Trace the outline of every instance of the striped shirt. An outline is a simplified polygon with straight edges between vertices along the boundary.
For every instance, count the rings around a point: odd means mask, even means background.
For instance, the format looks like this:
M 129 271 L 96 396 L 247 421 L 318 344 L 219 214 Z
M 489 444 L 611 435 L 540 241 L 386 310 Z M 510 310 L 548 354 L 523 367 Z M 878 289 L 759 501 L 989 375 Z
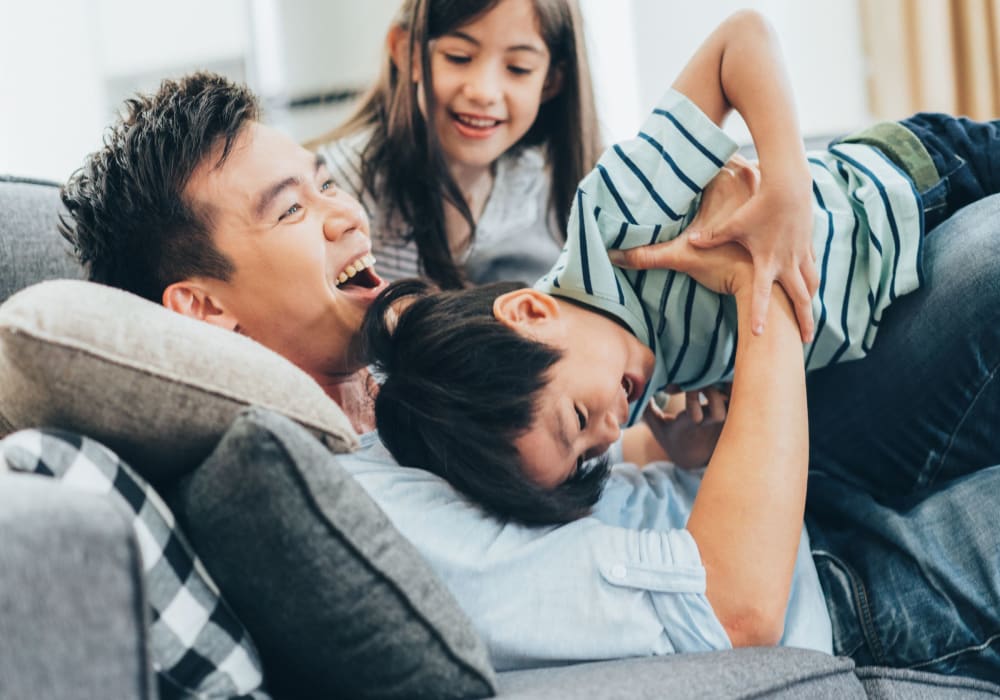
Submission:
M 683 273 L 666 270 L 637 271 L 614 268 L 607 255 L 607 249 L 626 249 L 675 238 L 694 217 L 701 192 L 738 148 L 734 142 L 683 95 L 671 89 L 649 117 L 637 137 L 606 150 L 595 169 L 580 184 L 569 223 L 567 243 L 553 268 L 536 284 L 536 288 L 615 315 L 653 350 L 657 362 L 645 395 L 633 407 L 630 423 L 636 419 L 650 394 L 672 383 L 693 390 L 731 379 L 735 360 L 736 311 L 734 298 L 707 290 Z M 859 144 L 838 144 L 808 157 L 813 183 L 813 235 L 821 286 L 812 301 L 816 328 L 814 341 L 803 346 L 807 370 L 865 356 L 872 346 L 883 312 L 893 300 L 916 289 L 921 283 L 920 263 L 923 223 L 920 198 L 909 178 L 876 148 Z
M 475 236 L 458 261 L 470 282 L 477 284 L 501 280 L 518 280 L 530 284 L 547 272 L 559 255 L 562 242 L 561 229 L 549 206 L 550 178 L 543 151 L 536 147 L 506 153 L 496 161 L 493 187 L 476 227 Z M 416 244 L 411 238 L 412 226 L 389 213 L 389 207 L 380 204 L 363 186 L 361 174 L 361 155 L 368 139 L 366 132 L 323 145 L 318 151 L 326 160 L 334 181 L 362 203 L 372 223 L 372 253 L 377 259 L 379 276 L 391 282 L 401 278 L 423 276 Z

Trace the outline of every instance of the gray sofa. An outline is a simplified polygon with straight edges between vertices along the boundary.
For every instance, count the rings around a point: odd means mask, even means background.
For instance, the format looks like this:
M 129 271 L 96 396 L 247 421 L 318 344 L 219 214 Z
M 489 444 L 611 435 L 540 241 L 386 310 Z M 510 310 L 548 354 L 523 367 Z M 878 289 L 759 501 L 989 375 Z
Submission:
M 0 472 L 0 698 L 151 698 L 158 693 L 148 637 L 149 617 L 142 565 L 126 512 L 108 500 L 72 491 L 59 481 L 26 474 Z M 615 660 L 497 674 L 495 683 L 498 697 L 507 698 L 810 698 L 859 698 L 969 699 L 1000 696 L 1000 686 L 910 671 L 856 667 L 851 660 L 802 650 L 765 648 L 668 657 Z M 59 208 L 57 186 L 0 175 L 0 302 L 17 290 L 44 279 L 81 276 L 55 229 Z M 269 679 L 268 656 L 263 653 L 265 689 Z M 226 577 L 219 574 L 223 597 L 227 596 Z M 366 693 L 357 688 L 342 695 L 348 697 Z M 271 640 L 255 640 L 263 650 Z

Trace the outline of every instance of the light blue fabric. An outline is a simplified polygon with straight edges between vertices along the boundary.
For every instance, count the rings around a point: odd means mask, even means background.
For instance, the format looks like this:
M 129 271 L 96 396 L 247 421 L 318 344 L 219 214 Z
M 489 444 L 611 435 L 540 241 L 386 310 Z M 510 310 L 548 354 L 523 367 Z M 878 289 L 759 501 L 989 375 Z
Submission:
M 688 275 L 669 270 L 623 270 L 610 264 L 608 249 L 625 249 L 673 239 L 683 231 L 697 212 L 702 192 L 736 150 L 736 144 L 681 93 L 671 90 L 665 95 L 635 138 L 614 145 L 580 184 L 569 221 L 566 246 L 552 270 L 535 285 L 540 290 L 591 306 L 621 319 L 653 352 L 658 364 L 642 398 L 634 405 L 631 422 L 637 418 L 648 397 L 669 383 L 693 390 L 731 379 L 736 347 L 736 314 L 734 298 L 715 293 L 695 283 Z M 912 292 L 920 284 L 920 258 L 923 235 L 920 199 L 909 177 L 877 149 L 863 144 L 839 144 L 809 157 L 813 194 L 813 243 L 822 282 L 813 299 L 816 339 L 804 347 L 807 370 L 864 356 L 872 346 L 883 311 L 899 296 Z
M 632 465 L 616 465 L 592 516 L 561 526 L 529 527 L 493 519 L 454 491 L 444 480 L 426 471 L 397 466 L 374 432 L 363 436 L 361 451 L 336 457 L 386 513 L 392 522 L 416 547 L 451 590 L 485 641 L 497 670 L 533 667 L 555 663 L 731 648 L 729 640 L 705 596 L 705 574 L 695 542 L 684 528 L 701 476 L 662 463 L 640 470 Z M 783 643 L 828 652 L 833 648 L 830 623 L 803 529 Z

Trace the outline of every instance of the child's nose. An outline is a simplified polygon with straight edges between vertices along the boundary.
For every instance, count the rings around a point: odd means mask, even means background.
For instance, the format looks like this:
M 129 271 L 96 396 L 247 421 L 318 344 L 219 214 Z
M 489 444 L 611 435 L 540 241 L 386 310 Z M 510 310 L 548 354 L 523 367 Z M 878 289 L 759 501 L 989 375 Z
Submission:
M 477 104 L 490 105 L 499 98 L 500 82 L 495 70 L 489 67 L 484 67 L 471 73 L 464 87 L 466 97 Z

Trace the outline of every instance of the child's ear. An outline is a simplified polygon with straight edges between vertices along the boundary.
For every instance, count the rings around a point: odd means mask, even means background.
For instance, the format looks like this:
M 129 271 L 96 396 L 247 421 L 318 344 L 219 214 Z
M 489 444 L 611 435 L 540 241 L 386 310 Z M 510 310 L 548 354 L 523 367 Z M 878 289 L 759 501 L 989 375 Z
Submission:
M 409 54 L 411 49 L 410 34 L 404 27 L 394 24 L 388 31 L 386 41 L 389 54 L 394 65 L 400 73 L 404 73 L 409 62 Z M 412 82 L 419 82 L 421 62 L 419 48 L 413 47 L 411 77 Z
M 501 295 L 496 298 L 493 305 L 493 313 L 496 319 L 513 330 L 520 332 L 530 331 L 534 328 L 559 318 L 560 312 L 559 305 L 556 299 L 552 296 L 531 288 L 522 288 Z
M 228 330 L 235 330 L 238 326 L 238 320 L 220 304 L 219 300 L 215 297 L 202 285 L 190 280 L 186 280 L 172 284 L 165 289 L 162 296 L 162 304 L 167 308 L 186 316 L 197 319 Z
M 542 89 L 541 102 L 544 103 L 556 96 L 561 90 L 563 85 L 564 75 L 563 67 L 560 65 L 550 67 L 550 68 Z

